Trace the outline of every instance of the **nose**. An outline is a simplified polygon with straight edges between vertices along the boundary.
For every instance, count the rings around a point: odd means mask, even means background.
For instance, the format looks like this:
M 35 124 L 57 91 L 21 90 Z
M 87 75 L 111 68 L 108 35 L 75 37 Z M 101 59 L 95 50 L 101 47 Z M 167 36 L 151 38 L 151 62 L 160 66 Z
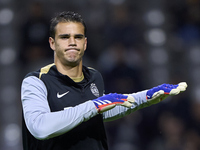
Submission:
M 70 37 L 69 40 L 69 46 L 76 46 L 76 42 L 74 37 Z

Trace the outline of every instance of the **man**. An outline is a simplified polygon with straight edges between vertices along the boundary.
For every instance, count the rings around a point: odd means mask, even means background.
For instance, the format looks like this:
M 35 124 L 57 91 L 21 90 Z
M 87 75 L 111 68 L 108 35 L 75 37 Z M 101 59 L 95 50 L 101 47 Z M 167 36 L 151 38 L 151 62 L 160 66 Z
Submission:
M 79 14 L 72 12 L 62 12 L 51 20 L 49 44 L 54 53 L 54 63 L 44 67 L 37 71 L 27 74 L 22 83 L 21 96 L 23 111 L 23 145 L 25 150 L 79 150 L 83 149 L 88 150 L 99 150 L 108 149 L 105 131 L 103 122 L 113 120 L 129 114 L 139 109 L 161 101 L 169 95 L 176 95 L 181 92 L 186 90 L 187 85 L 185 82 L 175 85 L 164 84 L 154 88 L 140 92 L 126 95 L 118 94 L 117 93 L 104 95 L 104 87 L 103 80 L 100 73 L 96 70 L 85 66 L 82 63 L 82 58 L 87 47 L 86 28 L 84 21 Z

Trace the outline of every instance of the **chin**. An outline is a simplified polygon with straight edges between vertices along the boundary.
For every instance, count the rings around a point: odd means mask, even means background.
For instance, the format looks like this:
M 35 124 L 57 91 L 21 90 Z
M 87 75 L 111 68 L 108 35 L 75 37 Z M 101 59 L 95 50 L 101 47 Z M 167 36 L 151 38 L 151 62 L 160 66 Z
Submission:
M 68 61 L 66 65 L 73 67 L 75 67 L 79 65 L 81 61 Z

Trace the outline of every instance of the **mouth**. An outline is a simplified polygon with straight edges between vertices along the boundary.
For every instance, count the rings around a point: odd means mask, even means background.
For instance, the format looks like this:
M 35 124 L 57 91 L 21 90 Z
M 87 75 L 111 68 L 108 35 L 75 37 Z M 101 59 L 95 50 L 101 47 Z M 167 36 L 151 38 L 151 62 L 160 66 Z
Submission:
M 65 50 L 65 52 L 68 51 L 80 51 L 80 49 L 76 48 L 69 48 Z

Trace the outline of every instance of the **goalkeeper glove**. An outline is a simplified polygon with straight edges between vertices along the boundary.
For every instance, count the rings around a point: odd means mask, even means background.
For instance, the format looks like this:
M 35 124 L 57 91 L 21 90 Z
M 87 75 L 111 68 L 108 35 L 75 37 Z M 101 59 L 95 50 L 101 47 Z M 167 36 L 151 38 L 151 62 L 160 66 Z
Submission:
M 158 103 L 166 98 L 170 95 L 176 95 L 180 93 L 181 92 L 185 91 L 187 87 L 187 83 L 186 82 L 182 82 L 180 83 L 175 85 L 171 84 L 163 84 L 153 88 L 147 91 L 146 97 L 147 101 L 151 104 L 155 104 Z
M 129 108 L 133 105 L 130 103 L 134 103 L 135 101 L 135 99 L 131 96 L 125 95 L 114 93 L 115 94 L 110 93 L 110 94 L 105 95 L 96 99 L 92 100 L 94 103 L 97 109 L 98 113 L 102 113 L 109 110 L 113 108 L 117 105 L 118 105 L 124 106 Z

